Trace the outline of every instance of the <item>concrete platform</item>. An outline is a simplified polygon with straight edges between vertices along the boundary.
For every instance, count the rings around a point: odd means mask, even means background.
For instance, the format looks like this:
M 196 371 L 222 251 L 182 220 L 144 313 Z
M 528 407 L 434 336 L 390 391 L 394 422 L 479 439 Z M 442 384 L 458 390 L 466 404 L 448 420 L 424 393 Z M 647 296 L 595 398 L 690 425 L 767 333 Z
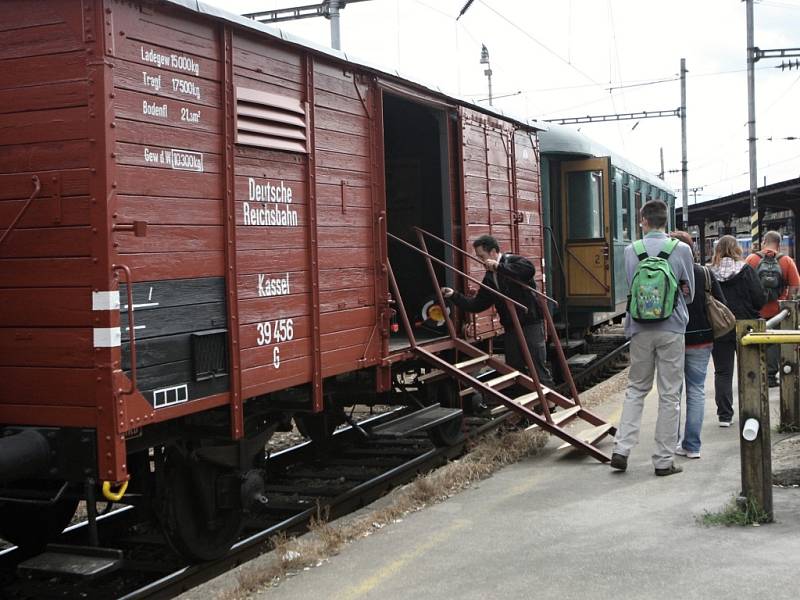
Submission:
M 722 509 L 740 489 L 738 414 L 734 428 L 718 428 L 715 412 L 712 365 L 707 389 L 712 390 L 706 409 L 701 460 L 675 457 L 685 472 L 667 478 L 654 477 L 651 459 L 656 403 L 652 393 L 646 405 L 640 443 L 633 451 L 625 474 L 571 451 L 555 451 L 558 441 L 552 438 L 544 453 L 502 470 L 494 476 L 440 504 L 429 507 L 348 546 L 321 566 L 301 573 L 256 596 L 262 599 L 277 600 L 306 598 L 404 600 L 408 598 L 603 599 L 681 598 L 797 598 L 800 594 L 800 489 L 773 489 L 776 523 L 757 527 L 705 527 L 696 522 L 697 515 Z M 592 410 L 617 421 L 621 410 L 622 392 Z M 771 390 L 773 429 L 777 422 L 777 390 Z M 185 596 L 204 597 L 199 589 Z

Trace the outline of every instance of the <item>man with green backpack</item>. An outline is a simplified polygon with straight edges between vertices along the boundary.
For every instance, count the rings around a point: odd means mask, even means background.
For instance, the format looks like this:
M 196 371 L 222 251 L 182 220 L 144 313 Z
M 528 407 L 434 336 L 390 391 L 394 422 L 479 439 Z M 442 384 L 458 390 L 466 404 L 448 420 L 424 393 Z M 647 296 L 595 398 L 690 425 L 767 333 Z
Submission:
M 642 207 L 640 215 L 643 238 L 625 248 L 626 273 L 630 288 L 625 325 L 626 336 L 631 339 L 629 381 L 610 466 L 620 471 L 626 471 L 629 454 L 638 441 L 644 401 L 651 389 L 656 375 L 659 401 L 655 435 L 656 451 L 652 456 L 656 476 L 666 476 L 682 471 L 673 461 L 678 435 L 682 383 L 684 375 L 684 335 L 689 318 L 687 304 L 693 299 L 695 286 L 692 251 L 685 243 L 670 238 L 665 232 L 667 221 L 667 204 L 660 200 L 651 200 Z

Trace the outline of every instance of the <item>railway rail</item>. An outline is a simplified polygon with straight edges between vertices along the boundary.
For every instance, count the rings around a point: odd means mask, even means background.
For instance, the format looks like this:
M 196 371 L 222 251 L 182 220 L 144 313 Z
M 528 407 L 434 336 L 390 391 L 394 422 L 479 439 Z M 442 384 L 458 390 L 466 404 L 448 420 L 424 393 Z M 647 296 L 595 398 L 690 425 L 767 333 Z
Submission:
M 435 447 L 424 433 L 400 439 L 364 439 L 357 429 L 350 427 L 335 433 L 331 450 L 321 460 L 309 441 L 275 454 L 267 461 L 271 478 L 265 493 L 264 508 L 247 521 L 240 538 L 227 555 L 216 561 L 193 565 L 183 562 L 169 547 L 159 531 L 131 524 L 136 511 L 131 507 L 123 507 L 99 519 L 101 544 L 121 553 L 120 566 L 112 572 L 94 577 L 61 577 L 25 567 L 27 558 L 13 548 L 0 553 L 0 586 L 4 597 L 15 600 L 70 597 L 91 598 L 167 598 L 200 584 L 264 552 L 273 537 L 282 532 L 301 531 L 321 509 L 333 519 L 374 501 L 391 489 L 443 464 L 463 452 L 468 441 L 497 427 L 505 421 L 505 416 L 495 419 L 467 418 L 468 434 L 458 443 L 448 447 Z M 86 541 L 86 524 L 82 523 L 67 529 L 56 544 L 75 548 Z M 398 410 L 363 421 L 359 426 L 376 425 L 391 419 Z

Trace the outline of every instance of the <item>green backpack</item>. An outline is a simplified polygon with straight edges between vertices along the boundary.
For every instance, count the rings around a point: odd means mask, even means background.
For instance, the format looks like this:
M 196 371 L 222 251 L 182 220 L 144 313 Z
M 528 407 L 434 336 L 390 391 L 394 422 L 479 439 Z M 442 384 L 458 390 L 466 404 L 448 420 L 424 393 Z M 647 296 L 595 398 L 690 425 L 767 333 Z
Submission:
M 639 239 L 633 243 L 633 249 L 639 260 L 637 267 L 632 280 L 628 301 L 628 311 L 634 321 L 645 323 L 659 322 L 668 319 L 672 314 L 676 305 L 679 286 L 668 259 L 679 240 L 669 239 L 657 256 L 649 256 L 643 241 Z

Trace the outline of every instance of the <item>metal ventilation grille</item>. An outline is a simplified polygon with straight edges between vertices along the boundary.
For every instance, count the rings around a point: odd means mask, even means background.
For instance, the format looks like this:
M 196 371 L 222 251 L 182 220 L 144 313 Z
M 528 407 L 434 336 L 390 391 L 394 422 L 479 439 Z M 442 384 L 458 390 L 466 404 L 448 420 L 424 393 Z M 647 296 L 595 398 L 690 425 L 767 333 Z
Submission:
M 226 375 L 228 370 L 227 362 L 227 330 L 222 329 L 191 333 L 191 337 L 193 372 L 195 381 L 199 382 Z
M 246 88 L 236 87 L 237 107 L 236 113 L 237 143 L 247 145 L 292 152 L 307 153 L 307 115 L 306 104 L 298 100 L 279 95 Z

